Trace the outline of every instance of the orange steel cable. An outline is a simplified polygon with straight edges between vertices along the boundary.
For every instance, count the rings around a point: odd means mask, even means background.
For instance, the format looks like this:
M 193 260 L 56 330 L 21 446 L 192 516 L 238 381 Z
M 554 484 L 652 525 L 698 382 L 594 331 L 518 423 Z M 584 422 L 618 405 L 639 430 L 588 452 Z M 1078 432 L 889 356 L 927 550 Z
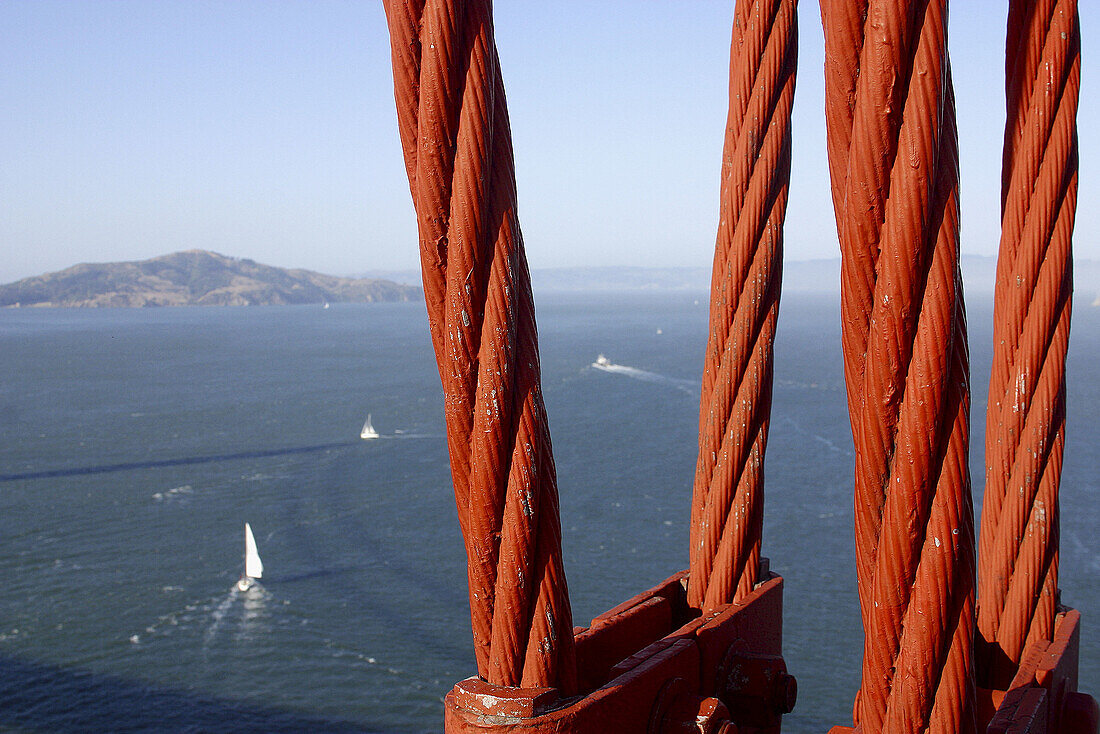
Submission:
M 932 731 L 948 733 L 975 731 L 972 651 L 974 628 L 974 536 L 968 465 L 969 372 L 965 317 L 958 260 L 958 160 L 953 91 L 946 42 L 947 0 L 820 0 L 826 47 L 826 112 L 833 199 L 842 254 L 842 312 L 846 386 L 855 449 L 855 521 L 857 576 L 865 638 L 861 686 L 854 716 L 864 734 Z
M 1007 688 L 1027 643 L 1052 639 L 1058 583 L 1059 508 L 1058 499 L 1065 429 L 1065 362 L 1070 324 L 1072 277 L 1071 244 L 1076 207 L 1078 162 L 1076 120 L 1080 81 L 1080 40 L 1076 0 L 1011 0 L 1009 11 L 1006 57 L 1007 114 L 1002 175 L 1002 230 L 995 292 L 994 351 L 986 426 L 986 481 L 981 522 L 978 625 L 981 638 L 983 683 L 991 687 Z
M 556 476 L 542 394 L 531 286 L 516 211 L 516 193 L 510 128 L 488 0 L 386 0 L 400 134 L 419 230 L 421 260 L 430 331 L 443 387 L 449 451 L 458 515 L 466 546 L 472 627 L 479 675 L 490 683 L 505 686 L 554 686 L 571 693 L 575 686 L 572 620 L 562 561 Z
M 729 110 L 723 156 L 720 217 L 712 276 L 710 321 L 700 404 L 699 451 L 693 491 L 688 596 L 691 605 L 708 609 L 735 601 L 750 592 L 758 581 L 763 499 L 763 465 L 771 407 L 773 346 L 779 303 L 783 229 L 790 173 L 791 137 L 791 107 L 794 93 L 797 49 L 796 0 L 737 0 L 731 43 Z

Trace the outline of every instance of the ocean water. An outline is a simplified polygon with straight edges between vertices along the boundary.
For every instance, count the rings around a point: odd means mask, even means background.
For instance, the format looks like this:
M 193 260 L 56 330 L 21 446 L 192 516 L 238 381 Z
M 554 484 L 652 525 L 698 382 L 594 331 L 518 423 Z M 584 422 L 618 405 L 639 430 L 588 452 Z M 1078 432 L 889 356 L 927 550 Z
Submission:
M 311 307 L 0 311 L 0 729 L 35 731 L 304 731 L 427 732 L 441 729 L 441 698 L 454 682 L 474 672 L 462 550 L 449 479 L 439 386 L 422 303 Z M 537 295 L 544 386 L 559 476 L 565 558 L 575 620 L 579 624 L 686 566 L 688 518 L 707 307 L 706 293 Z M 799 685 L 799 706 L 784 722 L 787 732 L 819 732 L 848 721 L 858 680 L 861 639 L 854 573 L 850 486 L 853 457 L 844 396 L 836 297 L 785 295 L 776 348 L 776 385 L 766 472 L 764 551 L 785 581 L 785 658 Z M 1061 585 L 1065 602 L 1084 611 L 1080 688 L 1100 694 L 1100 513 L 1098 509 L 1100 310 L 1079 301 L 1071 337 L 1068 423 L 1062 496 Z M 971 299 L 974 467 L 980 467 L 990 336 L 990 308 Z M 244 521 L 252 523 L 267 572 L 260 586 L 238 593 Z M 357 433 L 368 411 L 383 438 L 363 443 Z M 609 373 L 589 366 L 600 352 L 625 368 Z M 982 471 L 974 471 L 975 505 L 980 506 Z

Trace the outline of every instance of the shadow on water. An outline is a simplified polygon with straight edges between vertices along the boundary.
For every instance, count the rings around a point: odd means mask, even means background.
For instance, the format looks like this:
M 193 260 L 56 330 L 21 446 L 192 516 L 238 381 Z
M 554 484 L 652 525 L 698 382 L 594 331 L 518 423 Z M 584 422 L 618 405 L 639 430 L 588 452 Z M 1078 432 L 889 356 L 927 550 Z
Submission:
M 360 571 L 362 567 L 356 566 L 343 566 L 341 567 L 331 567 L 319 568 L 291 575 L 283 575 L 281 576 L 268 574 L 264 578 L 264 582 L 270 584 L 288 584 L 296 582 L 307 581 L 332 577 L 343 577 L 351 573 Z
M 367 724 L 260 706 L 252 703 L 211 697 L 193 692 L 153 687 L 136 681 L 0 656 L 0 729 L 12 728 L 56 732 L 184 732 L 207 731 L 250 733 L 255 732 L 307 732 L 320 731 L 342 733 L 383 734 L 387 731 Z
M 405 640 L 410 647 L 441 661 L 469 665 L 473 659 L 465 639 L 438 634 L 440 621 L 436 616 L 410 614 L 405 594 L 389 592 L 379 581 L 378 576 L 370 577 L 363 574 L 364 565 L 334 567 L 324 565 L 330 552 L 320 537 L 301 532 L 293 537 L 298 554 L 316 564 L 315 568 L 290 576 L 269 578 L 270 583 L 304 582 L 340 575 L 340 597 L 352 607 L 370 615 L 374 623 L 383 625 L 389 635 L 395 635 Z M 353 547 L 366 558 L 379 562 L 385 570 L 385 576 L 392 584 L 399 584 L 405 593 L 415 590 L 438 604 L 438 609 L 457 610 L 458 618 L 467 619 L 468 599 L 465 593 L 465 576 L 441 576 L 411 562 L 401 550 L 380 540 L 372 524 L 347 517 L 338 519 L 325 530 L 324 539 L 345 538 L 347 547 Z
M 227 461 L 313 453 L 359 445 L 360 441 L 345 441 L 316 445 L 241 452 L 229 454 L 189 457 L 151 461 L 122 463 L 18 473 L 0 474 L 0 482 L 5 482 L 98 474 L 143 469 L 192 465 Z

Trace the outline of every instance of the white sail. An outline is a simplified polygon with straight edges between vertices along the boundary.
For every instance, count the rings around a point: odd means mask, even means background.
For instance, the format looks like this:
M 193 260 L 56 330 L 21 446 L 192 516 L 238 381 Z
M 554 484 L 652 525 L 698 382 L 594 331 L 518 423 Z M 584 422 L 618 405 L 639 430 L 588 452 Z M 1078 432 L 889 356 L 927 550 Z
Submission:
M 250 525 L 246 521 L 245 526 L 245 575 L 250 578 L 261 578 L 263 574 L 263 564 L 258 552 L 254 536 Z
M 369 439 L 378 438 L 379 435 L 372 425 L 370 413 L 367 418 L 361 430 L 360 438 L 365 440 Z

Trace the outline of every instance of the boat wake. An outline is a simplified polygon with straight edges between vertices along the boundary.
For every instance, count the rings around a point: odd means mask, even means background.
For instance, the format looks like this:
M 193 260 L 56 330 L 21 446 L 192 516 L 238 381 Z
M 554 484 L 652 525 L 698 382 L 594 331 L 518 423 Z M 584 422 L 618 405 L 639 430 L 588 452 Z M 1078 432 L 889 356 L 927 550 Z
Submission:
M 228 612 L 238 597 L 249 592 L 241 592 L 235 584 L 229 592 L 212 611 L 210 625 L 206 630 L 204 634 L 204 647 L 209 646 L 214 640 Z
M 258 581 L 246 591 L 241 591 L 235 583 L 224 596 L 214 596 L 202 601 L 193 601 L 171 612 L 161 615 L 143 629 L 129 636 L 129 643 L 138 645 L 182 633 L 186 636 L 192 636 L 201 630 L 203 651 L 207 650 L 216 642 L 228 624 L 235 638 L 251 638 L 264 631 L 270 622 L 271 602 L 275 597 Z M 165 587 L 164 592 L 182 590 L 177 587 Z M 283 620 L 288 625 L 290 620 Z
M 212 611 L 210 617 L 210 623 L 203 636 L 203 646 L 204 650 L 211 646 L 228 619 L 230 623 L 234 639 L 245 640 L 254 638 L 264 633 L 270 626 L 268 603 L 275 597 L 257 581 L 246 590 L 242 591 L 235 585 Z
M 197 625 L 206 624 L 211 615 L 213 619 L 212 628 L 216 628 L 224 617 L 236 595 L 235 586 L 227 597 L 216 596 L 203 601 L 193 601 L 174 611 L 158 616 L 154 622 L 144 628 L 141 632 L 130 635 L 129 639 L 131 643 L 138 644 L 149 639 L 168 636 L 180 629 L 193 629 Z M 162 588 L 162 593 L 177 593 L 183 591 L 181 587 L 167 586 Z M 212 634 L 208 628 L 207 635 Z
M 417 439 L 444 438 L 443 434 L 421 433 L 412 433 L 397 431 L 393 434 L 381 434 L 372 440 L 394 440 Z
M 157 492 L 152 495 L 152 498 L 157 501 L 170 501 L 180 499 L 193 493 L 193 489 L 191 485 L 182 485 L 161 492 Z
M 816 442 L 823 445 L 830 453 L 851 456 L 855 455 L 851 449 L 838 445 L 828 438 L 812 432 L 806 429 L 792 418 L 788 416 L 783 416 L 779 422 L 784 425 L 790 426 L 796 432 L 804 436 L 807 436 Z
M 673 377 L 628 366 L 613 363 L 602 354 L 589 366 L 605 372 L 619 375 L 640 381 L 664 385 L 681 391 L 694 396 L 698 394 L 699 387 L 694 381 Z
M 1074 546 L 1074 550 L 1082 561 L 1088 564 L 1089 569 L 1094 572 L 1100 572 L 1100 555 L 1094 554 L 1081 540 L 1077 534 L 1071 531 L 1067 533 L 1063 531 L 1063 537 L 1069 539 Z

